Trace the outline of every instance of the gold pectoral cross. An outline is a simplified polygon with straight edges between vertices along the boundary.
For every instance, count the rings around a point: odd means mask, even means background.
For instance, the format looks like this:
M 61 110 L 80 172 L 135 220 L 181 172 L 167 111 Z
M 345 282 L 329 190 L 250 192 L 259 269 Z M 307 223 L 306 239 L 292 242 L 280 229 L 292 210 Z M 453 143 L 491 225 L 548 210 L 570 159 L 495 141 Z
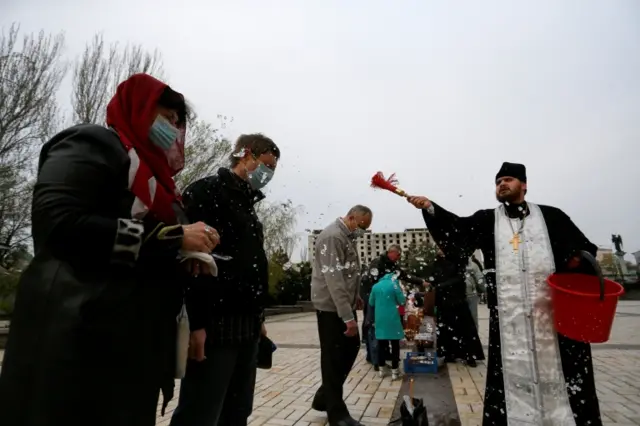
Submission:
M 518 233 L 514 233 L 513 238 L 508 242 L 511 244 L 512 244 L 513 249 L 517 254 L 519 247 L 519 243 L 521 242 L 520 237 Z

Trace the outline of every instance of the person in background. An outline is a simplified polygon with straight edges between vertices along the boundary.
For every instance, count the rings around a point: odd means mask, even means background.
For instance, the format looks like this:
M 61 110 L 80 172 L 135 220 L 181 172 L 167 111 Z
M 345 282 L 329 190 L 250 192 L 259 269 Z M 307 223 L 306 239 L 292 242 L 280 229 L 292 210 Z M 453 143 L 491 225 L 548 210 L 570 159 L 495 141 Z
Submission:
M 464 270 L 460 270 L 455 262 L 448 259 L 442 250 L 438 247 L 437 256 L 434 265 L 433 280 L 431 284 L 435 289 L 435 303 L 437 310 L 438 338 L 438 355 L 448 362 L 454 362 L 458 359 L 462 359 L 471 367 L 477 367 L 477 360 L 484 360 L 484 354 L 478 334 L 467 303 L 465 287 Z
M 373 325 L 375 329 L 375 336 L 378 343 L 378 364 L 380 377 L 383 378 L 386 374 L 387 346 L 391 347 L 390 357 L 392 372 L 392 380 L 397 380 L 400 376 L 399 368 L 400 352 L 400 340 L 404 338 L 404 330 L 398 312 L 398 306 L 404 306 L 406 299 L 394 274 L 387 274 L 375 284 L 370 295 L 369 304 L 375 311 L 374 321 Z
M 362 277 L 362 287 L 360 291 L 365 302 L 364 309 L 366 318 L 366 312 L 369 308 L 368 304 L 369 296 L 374 285 L 384 276 L 392 272 L 399 280 L 422 287 L 426 286 L 426 282 L 422 279 L 408 274 L 400 268 L 399 262 L 402 255 L 402 251 L 400 246 L 396 244 L 392 244 L 387 248 L 386 252 L 372 262 L 367 274 Z M 372 344 L 371 339 L 373 334 L 368 332 L 366 321 L 363 325 L 362 333 L 365 339 L 367 351 L 367 362 L 372 362 L 372 352 L 371 348 Z
M 202 222 L 186 225 L 173 177 L 184 165 L 184 136 L 189 112 L 183 96 L 162 82 L 146 74 L 136 74 L 119 85 L 107 108 L 106 127 L 89 124 L 73 126 L 56 135 L 42 147 L 33 197 L 32 228 L 35 256 L 21 277 L 0 378 L 0 418 L 3 426 L 52 426 L 81 425 L 104 426 L 150 426 L 155 424 L 159 393 L 162 386 L 166 400 L 172 396 L 176 363 L 176 318 L 182 307 L 184 266 L 177 260 L 180 250 L 210 253 L 219 240 L 213 230 Z
M 363 302 L 359 295 L 361 274 L 360 262 L 356 246 L 356 239 L 365 233 L 372 223 L 372 210 L 365 206 L 356 204 L 343 218 L 338 218 L 318 235 L 315 245 L 315 255 L 312 267 L 311 299 L 317 311 L 318 329 L 321 351 L 322 384 L 314 396 L 312 408 L 318 411 L 327 411 L 329 426 L 356 426 L 361 423 L 352 418 L 343 399 L 343 385 L 356 359 L 361 344 L 358 332 L 356 309 L 362 309 Z
M 264 246 L 263 227 L 256 214 L 254 205 L 266 197 L 261 191 L 273 178 L 281 152 L 272 140 L 262 134 L 249 134 L 238 137 L 230 157 L 230 168 L 222 167 L 214 175 L 195 182 L 186 189 L 184 199 L 187 214 L 192 221 L 205 221 L 215 228 L 221 236 L 221 244 L 217 246 L 215 253 L 218 267 L 218 277 L 198 276 L 191 281 L 187 297 L 187 308 L 191 332 L 190 353 L 185 376 L 181 384 L 179 402 L 171 420 L 170 426 L 215 425 L 245 426 L 252 411 L 257 367 L 258 346 L 261 335 L 266 335 L 264 324 L 264 310 L 268 293 L 268 261 Z
M 484 277 L 482 273 L 482 269 L 478 266 L 479 261 L 472 255 L 466 267 L 465 279 L 467 302 L 477 330 L 478 328 L 478 312 L 479 294 L 483 293 L 484 281 Z

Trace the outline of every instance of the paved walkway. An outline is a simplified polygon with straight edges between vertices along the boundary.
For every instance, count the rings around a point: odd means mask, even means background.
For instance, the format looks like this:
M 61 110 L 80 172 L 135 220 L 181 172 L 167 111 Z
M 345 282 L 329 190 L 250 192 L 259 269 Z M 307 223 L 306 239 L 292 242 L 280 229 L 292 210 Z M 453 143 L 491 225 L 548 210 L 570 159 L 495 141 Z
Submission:
M 249 421 L 249 426 L 270 425 L 326 425 L 326 414 L 310 409 L 312 397 L 321 382 L 319 344 L 317 333 L 315 314 L 291 314 L 266 319 L 269 336 L 278 344 L 278 349 L 274 354 L 274 366 L 270 371 L 259 370 L 258 374 L 254 404 L 254 411 Z M 386 425 L 391 418 L 401 383 L 400 381 L 392 382 L 390 378 L 380 379 L 364 359 L 365 354 L 362 350 L 344 388 L 347 405 L 353 417 L 368 425 Z M 158 425 L 168 425 L 171 414 L 177 403 L 177 397 L 169 404 L 167 416 L 158 418 Z M 180 382 L 176 382 L 176 396 Z
M 631 426 L 640 425 L 640 301 L 623 301 L 619 303 L 610 341 L 604 344 L 592 345 L 597 388 L 604 425 Z M 486 366 L 481 362 L 478 368 L 468 368 L 460 364 L 447 365 L 461 420 L 462 426 L 474 426 L 482 424 L 482 413 Z M 479 310 L 479 322 L 481 338 L 486 347 L 488 339 L 488 309 L 482 304 Z
M 326 425 L 326 415 L 310 409 L 313 394 L 320 384 L 319 345 L 314 314 L 293 314 L 269 318 L 267 326 L 269 334 L 279 347 L 274 356 L 274 368 L 268 371 L 260 370 L 258 374 L 254 412 L 250 419 L 250 425 Z M 640 426 L 640 301 L 624 301 L 619 304 L 611 340 L 607 344 L 593 345 L 594 362 L 598 392 L 605 425 L 610 426 Z M 400 382 L 391 382 L 389 377 L 381 381 L 364 360 L 364 351 L 362 351 L 345 387 L 346 400 L 352 415 L 368 425 L 386 425 L 390 420 L 400 388 Z M 455 364 L 447 366 L 462 426 L 482 425 L 482 401 L 486 368 L 481 362 L 479 367 L 474 369 Z M 481 336 L 486 347 L 488 324 L 488 310 L 482 305 L 479 311 Z M 158 425 L 168 425 L 171 414 L 177 402 L 177 398 L 170 403 L 166 417 L 158 417 Z M 176 382 L 176 396 L 180 382 Z M 0 350 L 0 363 L 3 358 Z

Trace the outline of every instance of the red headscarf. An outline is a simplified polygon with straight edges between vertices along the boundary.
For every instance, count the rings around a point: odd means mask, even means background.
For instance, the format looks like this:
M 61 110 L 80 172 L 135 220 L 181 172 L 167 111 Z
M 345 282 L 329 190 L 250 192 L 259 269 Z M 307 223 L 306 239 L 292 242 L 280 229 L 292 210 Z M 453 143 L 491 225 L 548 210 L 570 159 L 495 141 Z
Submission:
M 150 128 L 157 116 L 157 107 L 159 99 L 168 85 L 146 74 L 135 74 L 120 84 L 115 95 L 107 105 L 107 125 L 115 129 L 128 152 L 131 162 L 129 173 L 129 188 L 136 197 L 132 209 L 132 217 L 141 219 L 149 212 L 159 220 L 168 224 L 173 224 L 177 221 L 172 205 L 180 199 L 173 177 L 184 167 L 184 146 L 185 124 L 180 129 L 181 135 L 169 151 L 165 152 L 150 141 L 148 136 Z

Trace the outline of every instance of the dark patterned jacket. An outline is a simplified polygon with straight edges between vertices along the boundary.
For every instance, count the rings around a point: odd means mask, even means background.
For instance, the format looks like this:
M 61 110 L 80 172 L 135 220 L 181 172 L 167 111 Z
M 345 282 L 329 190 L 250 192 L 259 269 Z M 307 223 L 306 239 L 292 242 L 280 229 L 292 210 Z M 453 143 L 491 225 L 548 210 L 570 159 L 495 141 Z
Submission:
M 191 279 L 187 296 L 187 306 L 191 330 L 207 329 L 207 342 L 214 345 L 258 340 L 268 294 L 268 262 L 264 247 L 263 227 L 256 214 L 254 204 L 265 198 L 263 192 L 252 190 L 248 183 L 226 168 L 220 168 L 215 175 L 199 180 L 188 187 L 183 195 L 183 201 L 188 216 L 191 222 L 201 221 L 216 229 L 220 236 L 220 243 L 213 252 L 229 260 L 216 259 L 218 270 L 218 277 L 202 276 Z

